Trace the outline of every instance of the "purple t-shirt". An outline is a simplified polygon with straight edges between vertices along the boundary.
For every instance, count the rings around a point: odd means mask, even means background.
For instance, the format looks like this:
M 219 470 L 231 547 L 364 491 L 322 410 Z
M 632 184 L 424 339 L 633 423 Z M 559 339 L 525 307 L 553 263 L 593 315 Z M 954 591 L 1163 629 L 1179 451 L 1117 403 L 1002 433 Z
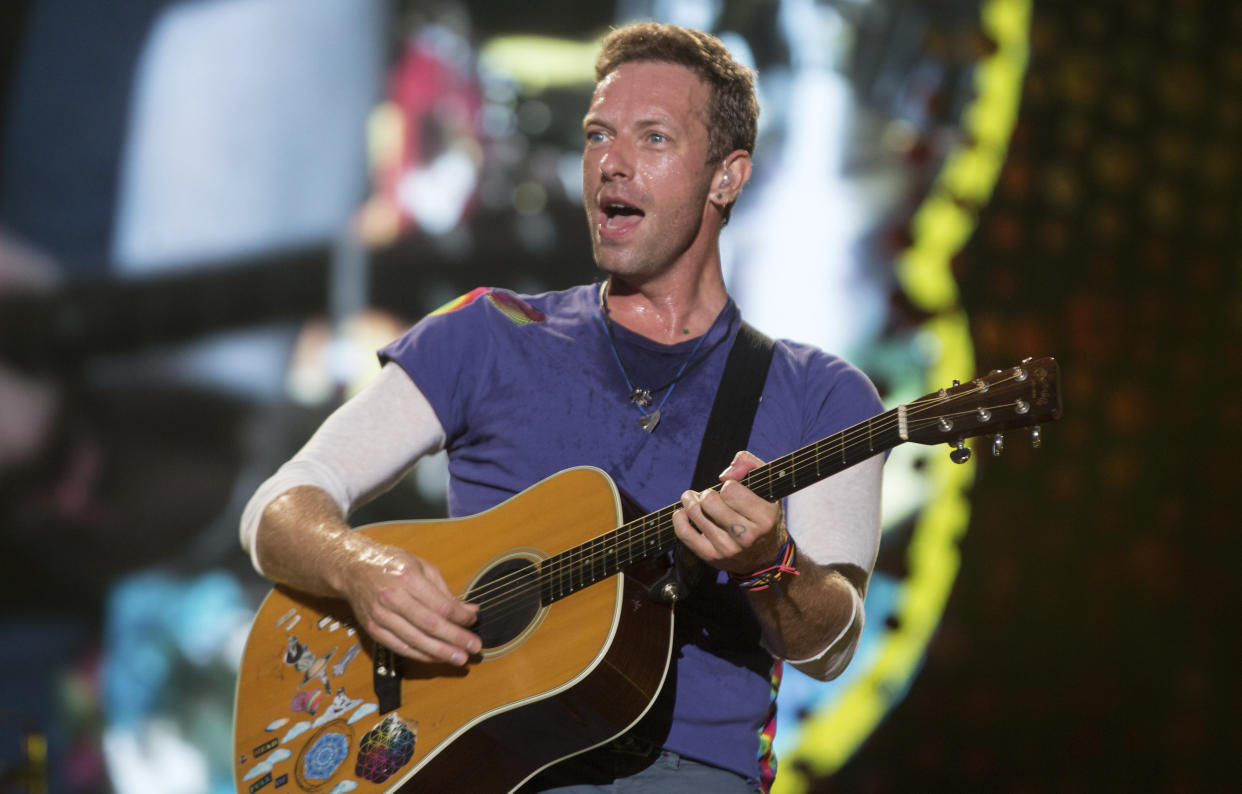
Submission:
M 427 397 L 445 431 L 450 473 L 449 510 L 454 517 L 482 512 L 563 469 L 590 464 L 609 473 L 623 495 L 647 513 L 677 502 L 691 479 L 711 406 L 740 317 L 730 302 L 705 336 L 672 345 L 660 344 L 613 323 L 615 354 L 604 326 L 595 286 L 586 285 L 559 292 L 524 297 L 502 290 L 477 290 L 427 317 L 381 352 L 381 358 L 399 363 Z M 678 604 L 673 669 L 676 696 L 666 749 L 760 780 L 760 734 L 771 717 L 775 687 L 772 657 L 758 645 L 758 626 L 743 594 L 721 573 Z M 872 383 L 849 363 L 806 345 L 778 340 L 747 448 L 763 460 L 774 459 L 879 413 L 883 409 Z M 651 409 L 660 408 L 661 420 L 652 434 L 642 430 L 618 356 L 634 385 L 654 389 L 672 380 L 688 361 L 692 363 L 673 387 L 653 395 Z

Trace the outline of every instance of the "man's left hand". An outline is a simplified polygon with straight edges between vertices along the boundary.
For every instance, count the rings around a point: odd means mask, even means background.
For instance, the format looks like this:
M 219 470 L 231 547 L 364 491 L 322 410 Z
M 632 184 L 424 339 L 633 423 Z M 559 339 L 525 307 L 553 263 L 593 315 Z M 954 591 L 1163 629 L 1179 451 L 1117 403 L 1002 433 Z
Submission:
M 676 535 L 700 559 L 717 568 L 742 575 L 748 575 L 774 564 L 785 536 L 783 511 L 779 502 L 774 503 L 763 499 L 739 481 L 763 462 L 746 450 L 736 454 L 730 466 L 719 476 L 723 484 L 719 490 L 708 489 L 701 492 L 687 491 L 681 497 L 682 509 L 675 511 L 672 518 Z

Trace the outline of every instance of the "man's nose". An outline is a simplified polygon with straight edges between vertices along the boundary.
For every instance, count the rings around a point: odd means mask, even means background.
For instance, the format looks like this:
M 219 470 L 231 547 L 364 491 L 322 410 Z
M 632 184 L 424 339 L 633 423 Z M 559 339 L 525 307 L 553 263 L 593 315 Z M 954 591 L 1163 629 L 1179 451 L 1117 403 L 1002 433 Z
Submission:
M 601 174 L 607 179 L 624 179 L 632 174 L 632 152 L 626 144 L 620 139 L 614 139 L 610 144 L 600 160 L 600 166 Z

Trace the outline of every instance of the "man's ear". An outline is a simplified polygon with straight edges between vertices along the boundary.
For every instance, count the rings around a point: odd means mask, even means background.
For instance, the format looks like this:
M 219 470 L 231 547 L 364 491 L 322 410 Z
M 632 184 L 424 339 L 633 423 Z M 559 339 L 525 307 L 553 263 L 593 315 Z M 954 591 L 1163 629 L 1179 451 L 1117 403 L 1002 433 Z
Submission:
M 714 179 L 711 200 L 716 204 L 722 207 L 730 206 L 735 200 L 750 177 L 751 163 L 749 154 L 743 150 L 736 150 L 726 156 L 718 168 Z

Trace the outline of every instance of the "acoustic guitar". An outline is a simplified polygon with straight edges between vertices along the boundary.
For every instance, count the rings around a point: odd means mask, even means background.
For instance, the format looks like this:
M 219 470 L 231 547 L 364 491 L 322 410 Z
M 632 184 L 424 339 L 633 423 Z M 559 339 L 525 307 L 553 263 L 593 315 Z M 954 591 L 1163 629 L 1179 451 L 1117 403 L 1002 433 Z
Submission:
M 558 473 L 486 512 L 463 519 L 373 524 L 356 530 L 435 562 L 451 588 L 480 609 L 475 630 L 483 639 L 482 651 L 463 668 L 403 660 L 359 632 L 347 603 L 276 586 L 257 610 L 245 650 L 237 688 L 234 729 L 235 779 L 239 793 L 266 789 L 327 794 L 398 792 L 508 792 L 553 763 L 611 740 L 638 721 L 656 697 L 669 665 L 674 610 L 650 597 L 646 583 L 630 573 L 675 545 L 672 517 L 679 504 L 625 522 L 616 487 L 603 471 L 583 466 Z M 955 463 L 970 458 L 966 438 L 992 434 L 997 452 L 1003 431 L 1060 418 L 1059 372 L 1055 359 L 1041 358 L 930 394 L 887 411 L 753 470 L 742 482 L 767 500 L 777 500 L 904 442 L 951 445 Z

